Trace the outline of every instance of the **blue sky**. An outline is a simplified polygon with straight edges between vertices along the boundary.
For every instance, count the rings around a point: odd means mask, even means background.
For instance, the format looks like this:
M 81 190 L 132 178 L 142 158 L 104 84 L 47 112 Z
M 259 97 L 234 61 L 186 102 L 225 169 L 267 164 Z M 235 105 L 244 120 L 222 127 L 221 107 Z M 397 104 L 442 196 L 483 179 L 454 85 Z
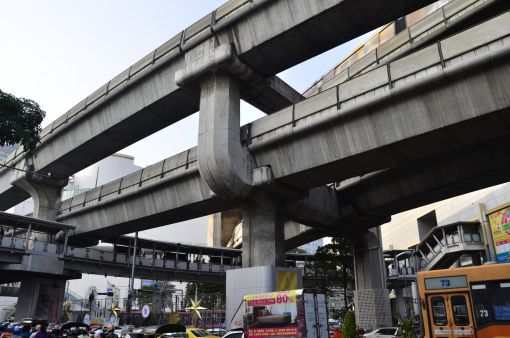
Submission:
M 221 5 L 225 1 L 211 0 L 72 0 L 0 0 L 0 89 L 37 101 L 48 114 L 42 126 L 47 125 L 109 80 L 191 24 Z M 121 151 L 135 157 L 135 164 L 146 166 L 196 145 L 199 115 L 195 114 Z M 287 82 L 301 92 L 346 56 L 366 38 L 365 36 L 345 44 L 279 74 Z M 71 289 L 82 295 L 91 283 L 101 287 L 106 283 L 102 276 L 86 276 L 88 278 L 71 282 Z M 247 104 L 242 104 L 242 124 L 264 115 Z M 171 225 L 175 230 L 192 227 L 203 228 L 206 219 L 202 218 L 180 225 Z M 164 227 L 144 232 L 147 238 L 167 238 L 168 231 Z M 108 277 L 116 285 L 127 286 L 127 279 Z M 203 238 L 196 238 L 189 241 L 204 242 Z

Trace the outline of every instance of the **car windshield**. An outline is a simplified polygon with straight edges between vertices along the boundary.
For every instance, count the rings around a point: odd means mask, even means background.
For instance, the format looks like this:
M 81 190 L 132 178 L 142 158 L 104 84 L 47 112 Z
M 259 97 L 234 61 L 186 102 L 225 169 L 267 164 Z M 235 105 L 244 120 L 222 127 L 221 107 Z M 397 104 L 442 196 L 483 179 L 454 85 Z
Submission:
M 176 338 L 188 338 L 188 336 L 186 332 L 173 332 L 169 333 L 165 333 L 160 337 L 163 338 L 171 338 L 169 337 Z
M 197 337 L 204 337 L 209 336 L 209 333 L 207 331 L 203 330 L 191 330 L 192 333 Z

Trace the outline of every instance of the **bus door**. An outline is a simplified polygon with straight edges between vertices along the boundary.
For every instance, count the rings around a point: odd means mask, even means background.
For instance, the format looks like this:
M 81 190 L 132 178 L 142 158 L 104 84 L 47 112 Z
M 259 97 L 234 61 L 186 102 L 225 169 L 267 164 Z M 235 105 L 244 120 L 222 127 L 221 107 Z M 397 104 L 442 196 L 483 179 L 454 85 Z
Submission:
M 473 322 L 473 318 L 470 312 L 471 304 L 470 306 L 469 297 L 467 293 L 456 293 L 452 294 L 444 294 L 432 295 L 428 297 L 428 309 L 430 321 L 430 331 L 433 338 L 462 337 L 475 337 L 475 333 Z

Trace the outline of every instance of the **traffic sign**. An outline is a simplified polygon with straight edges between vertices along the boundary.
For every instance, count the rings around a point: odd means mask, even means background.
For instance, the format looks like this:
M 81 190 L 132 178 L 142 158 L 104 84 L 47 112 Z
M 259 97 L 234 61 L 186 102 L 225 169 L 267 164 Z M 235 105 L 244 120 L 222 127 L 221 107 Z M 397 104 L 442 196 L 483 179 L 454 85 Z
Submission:
M 141 312 L 143 318 L 147 318 L 148 317 L 150 313 L 150 309 L 148 305 L 147 304 L 143 306 Z

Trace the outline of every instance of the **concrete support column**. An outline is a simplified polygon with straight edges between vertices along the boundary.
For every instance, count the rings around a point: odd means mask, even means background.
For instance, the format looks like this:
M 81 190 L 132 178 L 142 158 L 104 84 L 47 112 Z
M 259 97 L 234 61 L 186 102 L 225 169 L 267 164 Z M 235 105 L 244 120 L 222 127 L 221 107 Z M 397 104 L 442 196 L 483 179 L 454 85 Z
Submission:
M 208 246 L 227 246 L 227 244 L 234 236 L 234 232 L 237 226 L 241 223 L 242 219 L 242 212 L 241 208 L 238 208 L 230 210 L 224 211 L 220 213 L 216 213 L 208 216 Z
M 208 238 L 207 242 L 208 246 L 220 247 L 221 246 L 222 230 L 222 214 L 220 213 L 216 213 L 208 216 Z
M 356 321 L 358 326 L 367 329 L 373 329 L 384 326 L 391 326 L 391 310 L 388 291 L 386 285 L 386 278 L 384 261 L 382 249 L 380 228 L 372 228 L 358 241 L 354 242 L 354 261 L 356 289 L 354 295 Z
M 57 280 L 32 278 L 21 281 L 21 284 L 16 309 L 16 320 L 27 318 L 47 319 L 49 321 L 60 321 L 62 312 L 66 281 L 64 280 Z M 60 202 L 62 189 L 67 183 L 67 179 L 43 179 L 36 176 L 22 176 L 13 181 L 12 183 L 28 192 L 34 201 L 34 206 L 33 217 L 52 221 L 56 221 L 58 206 Z M 63 261 L 56 258 L 33 255 L 28 255 L 23 257 L 23 261 L 29 271 L 38 272 L 53 273 L 57 275 L 63 273 Z M 49 240 L 49 237 L 40 240 Z
M 30 318 L 45 319 L 51 322 L 60 321 L 62 312 L 62 307 L 64 298 L 66 282 L 65 280 L 60 280 L 38 279 L 30 279 L 22 280 L 18 296 L 18 301 L 16 307 L 16 320 L 20 320 L 23 318 Z
M 253 168 L 251 164 L 251 157 L 248 151 L 242 147 L 240 137 L 240 83 L 229 74 L 221 72 L 203 75 L 200 82 L 200 106 L 199 131 L 197 151 L 199 171 L 202 177 L 217 196 L 228 198 L 237 198 L 246 196 L 251 190 Z
M 34 201 L 34 206 L 33 217 L 46 220 L 55 221 L 57 216 L 58 206 L 61 200 L 61 193 L 63 188 L 67 183 L 67 179 L 55 180 L 37 178 L 36 176 L 29 177 L 27 176 L 23 176 L 12 182 L 15 185 L 28 192 Z
M 243 205 L 243 245 L 242 249 L 243 261 L 243 268 L 261 266 L 285 266 L 284 231 L 284 224 L 281 213 L 281 207 L 273 197 L 263 191 L 258 191 L 253 193 L 249 201 Z

